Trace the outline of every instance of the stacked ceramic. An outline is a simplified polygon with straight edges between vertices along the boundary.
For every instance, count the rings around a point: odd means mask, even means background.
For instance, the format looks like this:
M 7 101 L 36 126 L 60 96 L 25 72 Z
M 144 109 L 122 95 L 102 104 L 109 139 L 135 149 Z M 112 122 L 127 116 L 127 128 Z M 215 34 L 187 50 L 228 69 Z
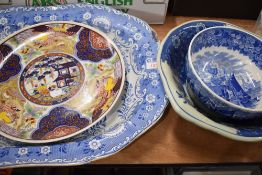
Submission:
M 262 57 L 262 40 L 253 34 L 230 24 L 218 21 L 192 21 L 181 25 L 171 31 L 166 37 L 159 52 L 158 59 L 159 68 L 166 92 L 173 107 L 184 118 L 198 125 L 234 139 L 248 141 L 253 141 L 260 140 L 262 124 L 261 113 L 262 115 L 261 88 L 262 66 L 261 61 Z
M 168 103 L 157 68 L 152 66 L 156 61 L 159 42 L 155 33 L 144 21 L 106 6 L 86 4 L 70 4 L 53 7 L 13 7 L 0 11 L 0 64 L 0 167 L 13 166 L 60 165 L 77 165 L 87 163 L 94 160 L 114 154 L 128 145 L 155 124 L 161 117 Z
M 215 115 L 209 115 L 214 119 L 224 122 L 235 124 L 242 126 L 261 126 L 262 107 L 261 98 L 261 84 L 262 72 L 261 68 L 262 50 L 262 40 L 252 34 L 240 29 L 229 27 L 211 27 L 200 32 L 191 40 L 186 61 L 187 79 L 187 89 L 192 100 L 201 108 L 209 113 Z
M 102 5 L 80 4 L 51 7 L 14 7 L 0 11 L 0 129 L 0 167 L 13 166 L 60 165 L 78 165 L 111 155 L 124 148 L 155 124 L 161 117 L 168 103 L 166 94 L 177 113 L 184 118 L 202 127 L 213 131 L 233 139 L 245 141 L 262 141 L 261 107 L 262 47 L 261 39 L 254 35 L 225 22 L 217 21 L 191 21 L 181 25 L 170 31 L 162 43 L 160 49 L 156 33 L 152 30 L 148 24 L 137 18 Z

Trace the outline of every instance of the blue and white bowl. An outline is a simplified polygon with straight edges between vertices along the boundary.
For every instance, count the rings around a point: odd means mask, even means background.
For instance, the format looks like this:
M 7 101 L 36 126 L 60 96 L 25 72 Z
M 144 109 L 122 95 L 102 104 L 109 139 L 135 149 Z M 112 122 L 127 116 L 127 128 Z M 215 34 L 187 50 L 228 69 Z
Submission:
M 188 47 L 193 37 L 199 32 L 207 28 L 218 26 L 227 26 L 238 27 L 231 24 L 222 21 L 204 20 L 194 20 L 182 24 L 172 29 L 166 36 L 161 43 L 160 48 L 158 52 L 158 60 L 157 58 L 158 67 L 161 77 L 162 82 L 165 89 L 166 94 L 172 106 L 178 115 L 184 119 L 200 127 L 205 129 L 216 133 L 231 139 L 247 142 L 262 142 L 262 126 L 252 128 L 243 126 L 230 125 L 219 122 L 214 121 L 211 116 L 214 114 L 207 114 L 205 111 L 201 110 L 192 103 L 191 102 L 185 90 L 187 76 L 185 66 L 186 68 L 186 56 L 188 51 Z
M 243 30 L 226 26 L 208 28 L 198 33 L 191 41 L 188 51 L 188 55 L 186 60 L 187 78 L 187 91 L 197 106 L 212 114 L 212 118 L 224 122 L 230 122 L 238 124 L 245 122 L 245 124 L 253 124 L 256 118 L 256 124 L 262 124 L 262 49 L 262 40 L 256 36 Z

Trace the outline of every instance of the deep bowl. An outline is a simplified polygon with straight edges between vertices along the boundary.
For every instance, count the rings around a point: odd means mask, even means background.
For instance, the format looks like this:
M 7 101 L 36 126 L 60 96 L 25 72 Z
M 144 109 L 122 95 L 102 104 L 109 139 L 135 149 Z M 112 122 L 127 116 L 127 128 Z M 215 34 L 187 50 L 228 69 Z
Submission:
M 213 119 L 228 122 L 244 122 L 242 121 L 252 122 L 256 119 L 262 121 L 262 98 L 261 100 L 262 92 L 262 39 L 246 31 L 230 27 L 220 26 L 218 27 L 211 27 L 200 32 L 191 40 L 186 61 L 187 73 L 187 91 L 197 106 L 212 114 L 211 116 Z

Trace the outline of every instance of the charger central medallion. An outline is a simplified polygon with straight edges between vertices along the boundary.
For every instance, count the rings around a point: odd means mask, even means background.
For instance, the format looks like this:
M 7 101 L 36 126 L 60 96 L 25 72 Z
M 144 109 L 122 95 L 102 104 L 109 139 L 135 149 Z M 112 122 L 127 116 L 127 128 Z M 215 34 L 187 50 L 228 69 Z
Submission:
M 84 69 L 80 62 L 71 56 L 59 53 L 57 54 L 50 54 L 41 56 L 35 59 L 26 66 L 20 78 L 20 89 L 23 95 L 29 100 L 34 103 L 41 105 L 53 105 L 61 103 L 67 100 L 77 93 L 83 85 L 84 79 Z
M 95 124 L 107 114 L 116 103 L 120 96 L 123 86 L 125 77 L 124 70 L 124 63 L 117 49 L 114 45 L 104 34 L 89 26 L 71 22 L 52 22 L 34 25 L 26 28 L 10 36 L 0 44 L 0 134 L 14 140 L 31 143 L 39 143 L 57 141 L 71 137 L 89 128 Z

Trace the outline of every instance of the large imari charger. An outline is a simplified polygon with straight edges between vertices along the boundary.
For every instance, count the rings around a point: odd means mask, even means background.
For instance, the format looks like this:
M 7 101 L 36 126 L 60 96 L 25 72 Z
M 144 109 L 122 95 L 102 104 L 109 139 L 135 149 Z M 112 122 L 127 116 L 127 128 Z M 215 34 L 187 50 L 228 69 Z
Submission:
M 83 133 L 72 138 L 59 143 L 35 145 L 31 145 L 9 140 L 1 136 L 0 140 L 1 144 L 0 153 L 0 167 L 21 166 L 46 165 L 74 165 L 86 163 L 101 158 L 111 155 L 122 149 L 147 130 L 159 120 L 168 102 L 167 102 L 158 71 L 154 65 L 156 58 L 159 42 L 153 30 L 144 22 L 139 19 L 101 5 L 80 4 L 51 7 L 15 7 L 0 11 L 0 37 L 2 41 L 11 34 L 25 27 L 44 22 L 57 21 L 72 21 L 87 24 L 106 34 L 118 48 L 125 61 L 126 77 L 123 93 L 121 97 L 121 101 L 114 107 L 113 111 L 97 124 Z
M 63 140 L 74 136 L 92 127 L 107 115 L 119 100 L 124 86 L 125 76 L 124 61 L 121 56 L 120 52 L 110 39 L 102 33 L 87 25 L 68 21 L 66 22 L 51 22 L 36 24 L 18 31 L 6 38 L 0 45 L 1 64 L 0 75 L 0 134 L 10 139 L 27 143 L 46 143 Z

